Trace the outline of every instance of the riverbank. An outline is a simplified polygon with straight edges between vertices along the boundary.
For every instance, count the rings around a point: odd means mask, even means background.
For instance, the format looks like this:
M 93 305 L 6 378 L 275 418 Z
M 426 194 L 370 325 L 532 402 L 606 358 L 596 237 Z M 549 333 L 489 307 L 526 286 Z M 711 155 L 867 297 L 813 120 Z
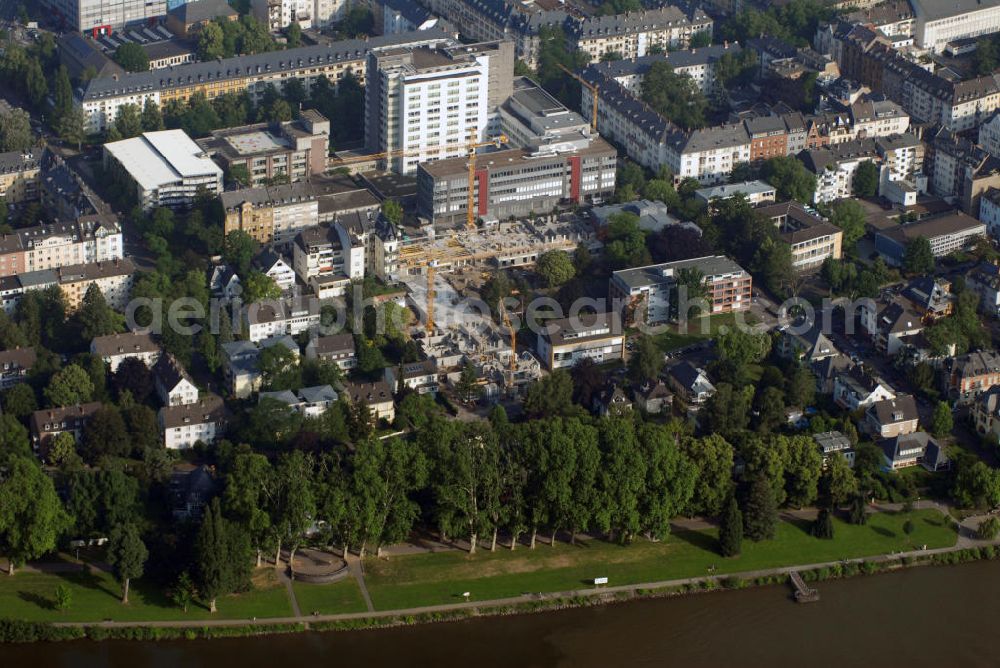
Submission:
M 317 615 L 307 622 L 300 619 L 239 620 L 217 620 L 167 625 L 163 623 L 35 623 L 0 619 L 0 643 L 48 642 L 89 639 L 94 641 L 113 640 L 149 641 L 182 640 L 202 640 L 259 636 L 306 632 L 375 630 L 395 627 L 458 621 L 474 618 L 529 614 L 731 590 L 786 584 L 790 572 L 797 571 L 810 583 L 886 573 L 921 566 L 943 566 L 998 559 L 1000 551 L 995 544 L 976 548 L 944 548 L 932 551 L 921 550 L 908 553 L 725 575 L 715 575 L 674 581 L 541 594 L 508 600 L 473 602 L 443 606 L 429 606 L 421 610 L 328 615 Z
M 141 581 L 134 583 L 130 604 L 124 607 L 117 601 L 117 585 L 107 572 L 63 563 L 25 569 L 12 578 L 0 578 L 0 608 L 6 617 L 58 629 L 82 629 L 85 636 L 103 637 L 120 632 L 127 637 L 217 637 L 224 628 L 229 636 L 244 628 L 246 634 L 289 632 L 327 626 L 354 628 L 415 623 L 475 615 L 526 612 L 629 599 L 651 594 L 668 595 L 785 580 L 790 570 L 821 569 L 850 576 L 851 561 L 899 561 L 899 552 L 914 560 L 962 550 L 977 542 L 970 538 L 971 526 L 958 527 L 938 508 L 925 508 L 907 513 L 891 511 L 872 513 L 868 524 L 859 526 L 835 520 L 835 540 L 820 540 L 809 535 L 809 520 L 801 515 L 785 515 L 774 540 L 757 543 L 745 542 L 741 556 L 725 560 L 717 555 L 715 528 L 685 529 L 680 527 L 664 542 L 639 541 L 627 547 L 588 538 L 575 544 L 539 545 L 535 550 L 459 551 L 397 554 L 387 559 L 366 559 L 363 570 L 352 556 L 355 577 L 330 585 L 289 583 L 272 569 L 258 570 L 253 592 L 219 599 L 219 613 L 212 615 L 203 604 L 195 604 L 185 611 L 172 604 L 162 592 Z M 57 585 L 71 588 L 71 609 L 58 611 L 52 596 Z M 48 631 L 22 629 L 11 635 L 47 637 Z M 594 577 L 608 577 L 610 586 L 592 587 Z

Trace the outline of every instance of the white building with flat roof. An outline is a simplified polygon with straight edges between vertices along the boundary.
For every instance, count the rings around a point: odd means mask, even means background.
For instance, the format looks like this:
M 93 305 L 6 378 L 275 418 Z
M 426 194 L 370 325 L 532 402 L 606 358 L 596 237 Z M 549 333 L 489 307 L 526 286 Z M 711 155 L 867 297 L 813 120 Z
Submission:
M 184 131 L 176 129 L 144 133 L 140 136 L 104 145 L 104 164 L 106 169 L 116 172 L 131 183 L 137 200 L 144 210 L 159 206 L 182 207 L 189 205 L 202 188 L 212 195 L 223 191 L 223 172 Z
M 916 19 L 914 30 L 914 35 L 917 45 L 937 52 L 942 52 L 948 43 L 957 40 L 1000 32 L 1000 0 L 911 0 Z

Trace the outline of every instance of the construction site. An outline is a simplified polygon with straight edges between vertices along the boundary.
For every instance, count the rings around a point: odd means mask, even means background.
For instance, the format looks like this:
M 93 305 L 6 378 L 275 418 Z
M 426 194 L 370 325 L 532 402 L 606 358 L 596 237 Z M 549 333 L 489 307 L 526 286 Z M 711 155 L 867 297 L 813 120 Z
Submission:
M 516 354 L 516 331 L 502 305 L 486 304 L 480 297 L 481 286 L 496 271 L 530 267 L 545 252 L 554 250 L 572 252 L 581 244 L 588 246 L 599 245 L 592 225 L 571 213 L 545 215 L 526 220 L 497 222 L 477 228 L 441 231 L 427 225 L 418 231 L 408 230 L 400 244 L 396 279 L 407 286 L 409 304 L 424 325 L 416 337 L 428 357 L 436 360 L 451 380 L 455 380 L 467 361 L 476 368 L 486 397 L 491 398 L 494 393 L 511 394 L 540 375 L 542 366 L 530 350 Z M 496 308 L 499 318 L 492 316 Z

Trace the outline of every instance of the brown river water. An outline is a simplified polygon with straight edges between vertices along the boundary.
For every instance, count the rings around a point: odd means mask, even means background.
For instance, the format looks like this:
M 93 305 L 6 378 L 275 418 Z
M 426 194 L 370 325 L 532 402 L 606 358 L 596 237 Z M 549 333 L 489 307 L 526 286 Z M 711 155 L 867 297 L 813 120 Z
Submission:
M 917 568 L 890 574 L 819 583 L 821 601 L 809 604 L 793 603 L 788 587 L 772 587 L 624 603 L 608 606 L 371 631 L 311 633 L 227 640 L 159 642 L 79 642 L 0 647 L 0 668 L 25 666 L 161 668 L 286 668 L 315 667 L 360 668 L 370 666 L 492 668 L 572 666 L 610 668 L 621 666 L 753 666 L 810 668 L 863 666 L 952 668 L 962 666 L 1000 666 L 1000 562 L 980 562 L 961 566 Z

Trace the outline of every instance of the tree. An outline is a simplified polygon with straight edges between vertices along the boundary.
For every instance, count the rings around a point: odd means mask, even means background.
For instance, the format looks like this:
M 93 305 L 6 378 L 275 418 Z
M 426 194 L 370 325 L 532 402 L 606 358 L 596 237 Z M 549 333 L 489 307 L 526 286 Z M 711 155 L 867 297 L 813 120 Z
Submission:
M 48 458 L 49 462 L 63 470 L 70 468 L 76 468 L 83 463 L 77 452 L 75 440 L 71 432 L 61 432 L 52 438 L 49 447 Z
M 107 559 L 115 574 L 122 584 L 122 604 L 128 604 L 128 597 L 131 580 L 142 576 L 148 555 L 147 549 L 140 536 L 136 525 L 128 523 L 114 528 L 110 534 L 107 552 Z
M 866 160 L 858 165 L 855 171 L 852 184 L 852 190 L 855 195 L 859 197 L 872 197 L 877 193 L 879 184 L 879 168 L 870 160 Z
M 743 536 L 743 515 L 739 508 L 735 495 L 730 494 L 725 511 L 720 521 L 719 536 L 720 553 L 724 557 L 734 557 L 740 555 Z
M 578 412 L 573 403 L 573 387 L 572 378 L 569 373 L 564 370 L 558 370 L 530 385 L 526 394 L 524 402 L 524 410 L 527 416 L 531 417 L 552 416 L 563 416 Z
M 496 526 L 493 520 L 500 501 L 501 482 L 500 471 L 500 449 L 496 434 L 486 427 L 470 423 L 451 429 L 444 428 L 445 440 L 434 450 L 435 474 L 432 485 L 436 506 L 436 519 L 439 527 L 449 533 L 460 533 L 468 538 L 470 555 L 475 553 L 481 535 L 493 531 Z
M 262 553 L 271 531 L 271 517 L 268 510 L 277 486 L 273 468 L 265 455 L 247 452 L 236 455 L 226 479 L 226 484 L 223 496 L 223 504 L 228 514 L 239 522 L 250 537 L 251 544 L 256 553 L 256 562 L 259 568 L 261 563 Z
M 115 118 L 114 129 L 117 130 L 120 139 L 125 139 L 138 136 L 142 133 L 142 111 L 137 104 L 128 103 L 123 105 L 118 108 L 118 112 Z
M 365 442 L 358 444 L 353 463 L 354 469 L 351 484 L 352 494 L 362 512 L 358 515 L 363 519 L 360 536 L 362 554 L 367 544 L 375 544 L 377 557 L 381 555 L 381 550 L 384 545 L 402 541 L 409 535 L 420 513 L 420 509 L 410 496 L 426 485 L 429 471 L 427 459 L 417 443 L 410 440 L 369 438 Z
M 271 276 L 255 270 L 250 270 L 243 281 L 243 299 L 247 304 L 265 300 L 274 300 L 281 297 L 281 289 Z
M 61 119 L 73 109 L 73 90 L 68 71 L 64 65 L 59 66 L 53 86 L 53 117 L 56 119 Z
M 599 440 L 602 456 L 598 479 L 600 502 L 596 509 L 595 519 L 598 527 L 609 533 L 609 539 L 613 540 L 617 537 L 622 543 L 628 543 L 641 528 L 640 503 L 644 490 L 647 462 L 639 446 L 633 423 L 629 418 L 614 417 L 602 420 L 599 426 Z
M 212 500 L 204 514 L 195 543 L 195 559 L 198 569 L 198 582 L 200 591 L 209 601 L 210 612 L 215 613 L 217 609 L 217 600 L 219 596 L 245 589 L 249 586 L 249 573 L 252 563 L 249 558 L 250 546 L 248 537 L 222 517 L 219 500 L 217 498 Z
M 22 419 L 27 417 L 38 408 L 35 394 L 31 386 L 26 383 L 18 383 L 4 393 L 0 403 L 5 413 L 17 418 Z
M 198 44 L 197 49 L 199 60 L 205 61 L 215 60 L 224 56 L 223 31 L 219 24 L 212 22 L 208 22 L 200 30 L 198 36 Z
M 805 204 L 812 204 L 816 186 L 816 177 L 806 169 L 802 162 L 792 156 L 781 156 L 767 160 L 764 164 L 761 171 L 764 179 L 774 186 L 780 200 L 793 199 Z
M 395 226 L 401 225 L 404 213 L 401 204 L 396 199 L 386 199 L 381 206 L 381 212 L 385 219 Z
M 811 535 L 820 539 L 834 539 L 834 527 L 832 519 L 832 513 L 829 509 L 824 507 L 820 510 L 816 519 L 813 523 L 810 530 Z
M 855 199 L 845 199 L 835 203 L 832 207 L 830 221 L 842 230 L 843 235 L 842 246 L 849 252 L 853 251 L 856 242 L 864 236 L 866 215 L 864 209 Z
M 656 380 L 663 366 L 663 357 L 653 337 L 648 335 L 642 335 L 638 338 L 635 349 L 628 360 L 628 372 L 633 382 L 640 384 Z
M 612 268 L 622 268 L 648 264 L 650 255 L 646 245 L 645 234 L 639 226 L 638 216 L 629 212 L 622 212 L 609 216 L 606 234 L 606 244 L 604 250 L 607 261 Z
M 44 473 L 33 458 L 15 455 L 7 458 L 0 476 L 0 552 L 7 555 L 9 562 L 9 575 L 14 575 L 16 568 L 51 551 L 56 547 L 56 539 L 69 524 L 69 519 L 63 509 L 51 478 Z
M 83 340 L 89 341 L 96 337 L 113 334 L 120 331 L 123 319 L 108 305 L 103 293 L 96 283 L 92 283 L 86 291 L 79 310 L 75 315 L 76 320 L 80 328 L 80 333 Z
M 131 453 L 131 445 L 124 421 L 118 407 L 105 406 L 97 410 L 87 422 L 83 432 L 83 448 L 85 460 L 92 464 L 98 463 L 102 457 L 124 457 Z
M 941 401 L 936 404 L 933 411 L 931 429 L 934 436 L 940 438 L 950 435 L 954 426 L 952 412 L 950 407 L 947 402 Z
M 7 152 L 18 151 L 23 152 L 32 148 L 35 144 L 35 138 L 30 125 L 30 117 L 24 110 L 15 108 L 11 112 L 0 115 L 0 150 Z
M 973 461 L 969 458 L 964 458 L 958 461 L 958 472 L 955 478 L 952 489 L 952 495 L 959 506 L 966 508 L 993 508 L 1000 505 L 1000 479 L 998 479 L 997 472 L 978 459 Z
M 93 383 L 86 371 L 76 364 L 70 364 L 53 375 L 43 393 L 51 406 L 64 407 L 91 401 L 94 390 Z
M 28 61 L 25 73 L 24 83 L 26 94 L 33 108 L 40 109 L 48 93 L 48 84 L 40 61 L 36 58 L 33 58 Z
M 821 483 L 824 493 L 833 507 L 838 507 L 857 497 L 858 486 L 854 473 L 845 457 L 838 453 L 836 453 L 828 459 L 822 474 Z
M 977 539 L 991 541 L 995 540 L 1000 532 L 1000 518 L 994 515 L 995 516 L 990 516 L 981 522 L 977 529 L 976 533 Z
M 929 240 L 924 237 L 916 237 L 908 242 L 904 251 L 903 264 L 903 271 L 908 274 L 928 274 L 933 271 L 935 262 L 933 252 Z
M 114 60 L 124 69 L 129 72 L 139 72 L 148 71 L 150 68 L 149 58 L 142 46 L 133 42 L 126 42 L 117 49 L 114 55 Z
M 688 130 L 704 127 L 707 102 L 693 78 L 684 74 L 675 73 L 672 66 L 666 61 L 656 61 L 642 79 L 641 90 L 642 99 L 658 112 L 684 129 Z
M 711 434 L 701 439 L 687 438 L 681 440 L 681 449 L 694 464 L 698 472 L 695 489 L 684 514 L 693 515 L 698 514 L 712 516 L 720 516 L 732 488 L 733 447 L 719 434 Z
M 744 527 L 744 535 L 752 541 L 757 542 L 774 538 L 777 522 L 777 507 L 775 502 L 773 489 L 767 478 L 762 475 L 756 475 L 750 482 L 746 500 L 743 511 Z
M 4 456 L 14 455 L 25 456 L 30 456 L 32 453 L 27 429 L 12 415 L 6 414 L 0 414 L 0 463 Z
M 225 262 L 234 268 L 239 276 L 246 276 L 249 271 L 251 262 L 258 249 L 258 244 L 250 235 L 241 230 L 235 230 L 226 235 L 224 245 L 223 255 Z
M 471 363 L 467 362 L 462 369 L 461 373 L 455 387 L 456 393 L 463 402 L 468 404 L 476 401 L 482 393 L 482 389 L 478 384 L 478 379 L 474 368 Z
M 554 250 L 543 253 L 538 259 L 536 265 L 536 271 L 545 282 L 548 287 L 557 287 L 563 285 L 575 276 L 576 271 L 569 254 L 564 251 Z
M 647 534 L 656 539 L 665 539 L 670 531 L 670 521 L 687 506 L 694 491 L 697 472 L 694 465 L 681 451 L 678 444 L 679 430 L 673 425 L 664 426 L 647 424 L 638 428 L 639 445 L 644 459 L 647 463 L 645 484 L 641 494 L 639 509 L 642 527 Z
M 72 605 L 72 591 L 66 584 L 58 584 L 55 590 L 55 606 L 58 611 L 65 612 L 69 610 Z
M 164 130 L 164 123 L 161 111 L 158 104 L 153 99 L 147 99 L 143 107 L 141 118 L 141 127 L 144 132 L 150 132 Z
M 58 119 L 56 126 L 56 130 L 60 138 L 64 141 L 68 143 L 77 145 L 78 150 L 86 136 L 85 127 L 85 120 L 82 109 L 72 106 L 69 111 Z
M 912 520 L 908 519 L 904 523 L 902 528 L 905 534 L 909 537 L 915 530 L 915 526 Z
M 857 525 L 866 525 L 868 520 L 867 506 L 864 496 L 859 493 L 852 497 L 849 515 L 849 523 Z
M 196 592 L 194 583 L 188 571 L 184 570 L 178 577 L 174 585 L 170 591 L 170 597 L 172 602 L 179 607 L 186 613 L 195 596 Z
M 296 48 L 301 46 L 302 36 L 301 28 L 297 21 L 293 21 L 285 30 L 285 32 L 288 48 Z
M 275 562 L 277 568 L 281 562 L 280 553 L 283 544 L 289 546 L 289 564 L 293 564 L 295 552 L 301 543 L 316 513 L 316 505 L 312 487 L 312 460 L 301 451 L 296 450 L 281 457 L 275 470 L 276 492 L 271 503 L 271 523 L 277 546 Z
M 128 357 L 121 361 L 112 378 L 112 386 L 119 398 L 126 392 L 130 393 L 135 403 L 143 404 L 152 392 L 154 388 L 153 376 L 150 370 L 142 360 L 132 357 Z

